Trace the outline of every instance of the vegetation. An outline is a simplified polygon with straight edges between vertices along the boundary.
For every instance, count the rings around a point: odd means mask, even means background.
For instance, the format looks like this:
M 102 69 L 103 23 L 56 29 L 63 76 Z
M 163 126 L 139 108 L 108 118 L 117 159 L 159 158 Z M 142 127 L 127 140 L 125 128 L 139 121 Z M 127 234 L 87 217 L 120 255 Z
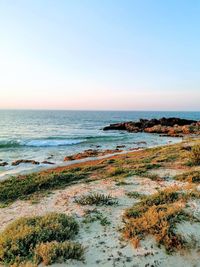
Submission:
M 61 243 L 59 246 L 59 242 L 64 242 L 74 237 L 78 232 L 79 227 L 75 220 L 71 217 L 64 214 L 55 213 L 51 213 L 44 216 L 39 216 L 26 218 L 22 218 L 10 224 L 3 232 L 0 237 L 0 261 L 5 264 L 10 265 L 16 263 L 27 262 L 25 261 L 34 260 L 35 255 L 40 255 L 42 258 L 42 245 L 40 244 L 47 243 L 46 245 L 49 249 L 49 258 L 51 258 L 52 253 L 51 246 L 48 242 L 56 241 L 56 252 L 55 252 L 58 257 L 72 256 L 75 255 L 75 259 L 77 259 L 77 255 L 80 255 L 80 246 L 67 243 Z M 74 252 L 75 248 L 78 248 L 78 253 Z M 52 256 L 52 260 L 56 260 L 54 255 Z M 61 251 L 59 255 L 59 248 L 61 248 Z M 66 253 L 68 248 L 68 254 Z
M 200 165 L 200 144 L 196 144 L 198 145 L 195 145 L 192 147 L 191 156 L 192 163 L 195 165 Z
M 88 195 L 84 195 L 80 197 L 75 199 L 75 202 L 81 205 L 95 205 L 99 206 L 104 205 L 113 205 L 117 204 L 117 200 L 111 196 L 110 195 L 106 195 L 98 193 L 92 193 Z
M 54 263 L 60 263 L 64 262 L 68 259 L 83 260 L 84 250 L 82 246 L 78 243 L 76 243 L 69 241 L 61 242 L 54 241 L 50 242 L 42 243 L 36 246 L 35 250 L 34 261 L 38 264 L 42 263 L 45 265 L 50 265 Z
M 136 248 L 139 244 L 140 240 L 145 238 L 148 235 L 153 235 L 159 245 L 164 245 L 167 251 L 170 252 L 175 251 L 173 250 L 184 248 L 186 245 L 186 241 L 181 235 L 176 232 L 176 224 L 182 221 L 189 220 L 198 220 L 191 215 L 185 212 L 184 209 L 186 204 L 186 200 L 192 196 L 191 192 L 188 194 L 182 191 L 181 192 L 179 188 L 175 187 L 173 188 L 169 188 L 162 191 L 146 198 L 135 205 L 131 208 L 127 210 L 124 216 L 125 226 L 123 230 L 124 236 L 132 241 L 132 242 Z
M 200 171 L 188 171 L 190 172 L 186 172 L 182 174 L 175 176 L 175 179 L 183 182 L 196 183 L 200 183 Z
M 130 198 L 144 198 L 147 196 L 143 194 L 135 191 L 131 192 L 126 193 L 126 195 Z
M 34 202 L 38 202 L 39 196 L 44 196 L 49 192 L 56 189 L 65 187 L 73 183 L 76 183 L 84 180 L 84 182 L 89 182 L 95 179 L 105 179 L 114 177 L 114 179 L 121 179 L 125 177 L 136 175 L 141 176 L 147 176 L 151 179 L 156 180 L 159 178 L 148 173 L 149 170 L 159 168 L 164 166 L 168 163 L 172 165 L 185 165 L 192 152 L 185 149 L 179 144 L 178 145 L 166 146 L 148 149 L 141 151 L 137 151 L 133 153 L 128 153 L 125 155 L 119 155 L 114 158 L 106 159 L 91 163 L 86 163 L 77 167 L 70 167 L 62 168 L 62 171 L 50 171 L 25 175 L 16 177 L 12 177 L 4 181 L 0 182 L 0 207 L 2 207 L 6 204 L 12 203 L 14 201 L 20 199 L 34 198 L 34 194 L 38 196 Z
M 0 182 L 0 203 L 8 203 L 18 199 L 23 199 L 30 195 L 32 195 L 37 192 L 45 192 L 54 189 L 61 188 L 72 183 L 73 182 L 81 180 L 87 177 L 87 172 L 83 173 L 75 170 L 68 171 L 59 173 L 36 173 L 23 176 L 13 177 L 4 181 Z
M 95 209 L 91 211 L 87 211 L 84 217 L 83 223 L 86 224 L 88 224 L 94 222 L 99 221 L 102 226 L 105 226 L 110 224 L 110 223 L 106 217 L 99 211 Z

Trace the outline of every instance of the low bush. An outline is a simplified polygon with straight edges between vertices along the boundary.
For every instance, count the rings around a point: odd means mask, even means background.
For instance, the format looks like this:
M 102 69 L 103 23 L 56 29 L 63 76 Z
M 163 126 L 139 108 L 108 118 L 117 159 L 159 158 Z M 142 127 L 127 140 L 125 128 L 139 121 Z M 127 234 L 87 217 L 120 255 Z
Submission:
M 175 251 L 173 250 L 184 248 L 186 245 L 186 241 L 181 235 L 176 232 L 176 224 L 182 221 L 191 220 L 198 220 L 183 210 L 186 204 L 186 200 L 193 197 L 192 191 L 188 193 L 182 192 L 179 188 L 173 187 L 175 188 L 169 188 L 155 194 L 147 197 L 129 209 L 125 212 L 124 217 L 125 226 L 123 230 L 124 236 L 132 241 L 132 242 L 136 248 L 139 244 L 140 240 L 145 238 L 148 235 L 153 235 L 159 245 L 164 245 L 167 251 L 170 252 Z M 195 191 L 194 193 L 196 197 L 197 196 Z
M 42 263 L 45 265 L 50 265 L 54 263 L 60 263 L 64 262 L 68 259 L 83 260 L 84 250 L 84 248 L 78 243 L 73 242 L 69 241 L 62 242 L 52 241 L 53 242 L 42 243 L 36 246 L 35 250 L 34 251 L 34 261 L 38 264 Z
M 55 213 L 51 213 L 46 215 L 42 216 L 23 218 L 17 220 L 9 225 L 3 232 L 0 237 L 0 261 L 6 264 L 12 264 L 16 262 L 22 262 L 28 260 L 34 256 L 34 250 L 36 246 L 42 243 L 47 242 L 55 241 L 59 242 L 63 242 L 72 238 L 78 233 L 79 228 L 77 222 L 73 218 L 68 216 L 64 214 Z

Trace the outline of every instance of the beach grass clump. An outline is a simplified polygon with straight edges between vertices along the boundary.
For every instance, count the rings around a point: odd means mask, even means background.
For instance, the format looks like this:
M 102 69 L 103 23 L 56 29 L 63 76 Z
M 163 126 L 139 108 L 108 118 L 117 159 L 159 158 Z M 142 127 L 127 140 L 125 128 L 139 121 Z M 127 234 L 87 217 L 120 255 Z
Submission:
M 191 158 L 191 162 L 195 165 L 200 165 L 200 144 L 196 144 L 198 145 L 194 145 L 192 148 L 190 156 Z
M 107 205 L 105 206 L 116 205 L 117 203 L 117 202 L 116 198 L 113 198 L 112 196 L 99 193 L 92 193 L 90 194 L 81 196 L 81 197 L 75 199 L 75 202 L 81 205 L 93 205 L 100 206 Z
M 182 174 L 180 174 L 175 176 L 175 179 L 183 182 L 196 183 L 200 183 L 200 171 L 188 171 L 190 172 L 186 172 Z
M 117 176 L 127 173 L 127 170 L 121 167 L 117 167 L 113 168 L 113 169 L 110 173 L 111 176 Z
M 33 217 L 21 218 L 12 223 L 4 230 L 0 236 L 0 261 L 6 265 L 10 265 L 15 263 L 26 262 L 26 261 L 34 258 L 35 253 L 35 249 L 39 244 L 53 241 L 62 242 L 73 238 L 78 232 L 79 228 L 77 223 L 73 217 L 68 216 L 64 214 L 56 213 L 50 213 L 43 216 L 37 216 Z
M 85 224 L 89 224 L 94 222 L 99 221 L 102 226 L 105 226 L 110 225 L 110 221 L 108 220 L 106 216 L 104 216 L 101 212 L 96 209 L 95 209 L 91 211 L 90 210 L 86 212 L 86 215 L 85 213 L 84 218 L 82 222 Z
M 176 227 L 177 223 L 184 221 L 191 220 L 198 220 L 193 216 L 185 212 L 184 209 L 186 204 L 186 200 L 192 195 L 186 193 L 182 191 L 176 187 L 171 187 L 173 188 L 168 188 L 151 196 L 149 196 L 139 202 L 131 208 L 125 211 L 124 218 L 125 226 L 123 232 L 125 238 L 130 239 L 134 246 L 137 247 L 142 239 L 149 235 L 154 236 L 159 246 L 163 244 L 167 252 L 172 252 L 176 250 L 181 249 L 186 247 L 186 240 L 176 231 Z
M 50 265 L 56 263 L 62 263 L 69 259 L 72 259 L 82 261 L 84 260 L 84 249 L 81 244 L 70 241 L 61 242 L 53 241 L 51 242 L 42 243 L 38 245 L 37 245 L 34 251 L 34 261 L 38 264 L 42 263 L 44 265 Z
M 132 192 L 127 192 L 126 195 L 130 198 L 137 198 L 135 199 L 139 198 L 142 199 L 146 197 L 147 196 L 139 192 L 135 191 Z

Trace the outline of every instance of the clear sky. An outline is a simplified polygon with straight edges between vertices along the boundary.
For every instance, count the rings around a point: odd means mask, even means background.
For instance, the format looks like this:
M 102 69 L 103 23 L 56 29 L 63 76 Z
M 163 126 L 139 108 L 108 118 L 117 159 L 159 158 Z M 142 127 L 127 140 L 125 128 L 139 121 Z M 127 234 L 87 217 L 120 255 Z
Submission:
M 139 110 L 200 110 L 200 1 L 196 0 L 48 0 L 0 0 L 0 108 L 70 109 Z

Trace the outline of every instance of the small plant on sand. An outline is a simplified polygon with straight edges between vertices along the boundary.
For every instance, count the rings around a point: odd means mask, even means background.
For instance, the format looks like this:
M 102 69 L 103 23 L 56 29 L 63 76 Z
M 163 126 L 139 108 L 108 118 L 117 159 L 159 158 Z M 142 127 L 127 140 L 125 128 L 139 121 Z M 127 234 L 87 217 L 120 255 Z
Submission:
M 46 215 L 33 217 L 23 218 L 17 220 L 9 225 L 3 232 L 0 236 L 0 261 L 4 264 L 10 265 L 14 264 L 20 264 L 21 262 L 25 262 L 29 260 L 33 260 L 35 253 L 35 248 L 42 243 L 50 242 L 52 241 L 63 242 L 72 238 L 78 233 L 78 225 L 74 219 L 64 214 L 55 213 L 51 213 Z
M 124 216 L 125 227 L 124 227 L 123 231 L 125 238 L 130 239 L 134 246 L 137 247 L 141 239 L 143 239 L 148 235 L 153 235 L 159 245 L 164 245 L 167 251 L 171 252 L 177 249 L 186 248 L 186 241 L 181 235 L 176 232 L 176 224 L 182 221 L 191 220 L 198 220 L 191 215 L 187 213 L 183 210 L 186 204 L 186 200 L 191 197 L 191 193 L 187 194 L 183 192 L 178 188 L 174 187 L 175 188 L 169 188 L 162 191 L 146 198 L 129 209 L 126 212 Z
M 192 147 L 191 156 L 191 160 L 194 165 L 200 165 L 200 145 L 198 144 L 199 145 L 195 145 Z
M 92 223 L 98 221 L 99 221 L 102 226 L 105 226 L 110 225 L 110 221 L 108 221 L 107 217 L 104 216 L 101 212 L 96 209 L 95 209 L 91 211 L 87 211 L 85 215 L 84 216 L 83 223 L 86 224 Z
M 143 194 L 135 191 L 131 192 L 126 193 L 126 195 L 130 198 L 140 198 L 141 199 L 146 197 L 147 196 Z
M 81 196 L 81 197 L 75 199 L 75 202 L 81 205 L 95 205 L 99 206 L 104 205 L 115 205 L 117 204 L 117 200 L 111 196 L 110 195 L 106 195 L 98 193 L 92 193 L 90 194 Z

